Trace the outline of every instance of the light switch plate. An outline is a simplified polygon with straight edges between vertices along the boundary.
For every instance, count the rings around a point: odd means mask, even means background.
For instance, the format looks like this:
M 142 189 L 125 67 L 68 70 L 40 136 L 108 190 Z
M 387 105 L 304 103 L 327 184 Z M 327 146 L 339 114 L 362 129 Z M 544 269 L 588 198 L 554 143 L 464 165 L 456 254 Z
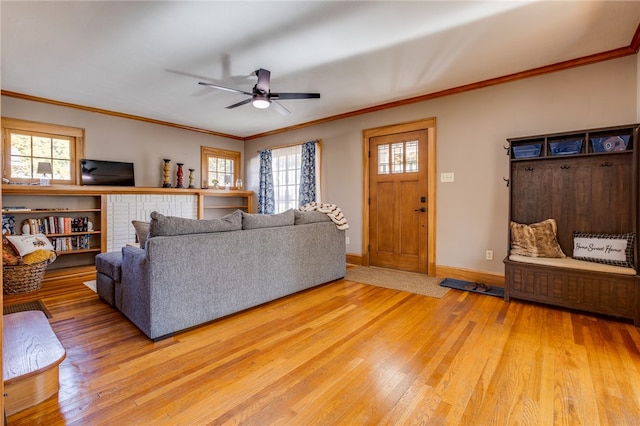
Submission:
M 441 173 L 441 182 L 446 183 L 453 183 L 454 181 L 454 173 L 452 172 L 450 173 Z

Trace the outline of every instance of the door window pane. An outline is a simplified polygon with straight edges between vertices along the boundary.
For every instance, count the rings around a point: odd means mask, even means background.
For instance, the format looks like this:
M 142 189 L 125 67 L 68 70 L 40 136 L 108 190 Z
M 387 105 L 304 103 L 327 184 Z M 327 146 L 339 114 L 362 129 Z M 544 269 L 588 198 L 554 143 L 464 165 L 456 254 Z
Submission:
M 392 152 L 392 173 L 404 173 L 404 152 L 403 154 L 404 143 L 394 143 L 391 148 Z
M 418 172 L 418 141 L 410 141 L 405 144 L 406 161 L 405 168 L 405 172 Z
M 388 143 L 383 145 L 378 145 L 378 174 L 389 174 L 389 147 Z

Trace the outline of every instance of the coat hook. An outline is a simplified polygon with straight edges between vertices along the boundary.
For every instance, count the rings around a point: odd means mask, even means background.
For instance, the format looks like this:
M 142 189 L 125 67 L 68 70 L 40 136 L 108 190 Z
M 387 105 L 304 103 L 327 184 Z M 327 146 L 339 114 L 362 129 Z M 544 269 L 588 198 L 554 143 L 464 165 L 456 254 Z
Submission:
M 510 179 L 503 177 L 503 179 L 506 183 L 506 186 L 509 187 L 510 181 Z
M 504 146 L 503 144 L 503 147 L 506 151 L 506 155 L 509 156 L 510 154 L 510 146 L 508 145 Z

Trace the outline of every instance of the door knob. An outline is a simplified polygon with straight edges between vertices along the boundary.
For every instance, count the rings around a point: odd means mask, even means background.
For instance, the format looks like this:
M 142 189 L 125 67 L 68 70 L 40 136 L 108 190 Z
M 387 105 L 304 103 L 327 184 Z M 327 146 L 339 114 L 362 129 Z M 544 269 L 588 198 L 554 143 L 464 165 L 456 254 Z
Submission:
M 420 212 L 425 212 L 426 210 L 426 208 L 424 207 L 422 207 L 418 209 L 413 210 L 417 212 L 419 211 Z

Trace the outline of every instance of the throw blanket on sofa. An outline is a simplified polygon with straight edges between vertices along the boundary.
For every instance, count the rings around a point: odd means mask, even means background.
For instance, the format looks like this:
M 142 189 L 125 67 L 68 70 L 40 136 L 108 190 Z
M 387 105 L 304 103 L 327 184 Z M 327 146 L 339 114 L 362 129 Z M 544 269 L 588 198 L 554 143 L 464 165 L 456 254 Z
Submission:
M 302 211 L 317 211 L 326 214 L 336 225 L 339 230 L 343 230 L 350 229 L 346 219 L 341 211 L 339 207 L 334 204 L 312 202 L 306 204 L 299 209 Z

